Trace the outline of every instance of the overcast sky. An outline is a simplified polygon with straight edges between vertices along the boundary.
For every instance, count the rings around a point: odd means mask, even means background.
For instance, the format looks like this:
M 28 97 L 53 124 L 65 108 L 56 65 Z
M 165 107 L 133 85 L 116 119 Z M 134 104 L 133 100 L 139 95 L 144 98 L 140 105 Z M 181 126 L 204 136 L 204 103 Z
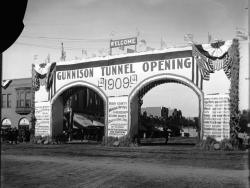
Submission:
M 162 37 L 169 47 L 172 46 L 185 44 L 184 35 L 190 33 L 194 34 L 194 40 L 199 43 L 206 43 L 208 39 L 208 33 L 210 33 L 214 39 L 229 40 L 235 37 L 235 29 L 237 27 L 248 30 L 248 10 L 245 8 L 249 5 L 247 0 L 69 0 L 33 0 L 28 2 L 27 8 L 24 20 L 25 27 L 22 33 L 18 39 L 8 50 L 3 53 L 3 79 L 31 77 L 31 65 L 33 62 L 34 55 L 37 55 L 38 61 L 43 62 L 49 53 L 52 61 L 58 61 L 60 57 L 60 45 L 63 41 L 66 51 L 66 59 L 70 60 L 81 56 L 82 49 L 86 49 L 89 55 L 96 54 L 97 56 L 100 49 L 107 49 L 109 45 L 109 41 L 112 33 L 114 34 L 113 38 L 121 38 L 135 36 L 139 30 L 140 37 L 146 40 L 148 46 L 155 48 L 160 48 L 160 41 Z M 190 88 L 180 85 L 166 84 L 162 87 L 156 88 L 147 94 L 148 97 L 144 99 L 144 105 L 151 106 L 165 106 L 172 105 L 173 107 L 183 104 L 180 108 L 184 111 L 184 115 L 191 116 L 198 115 L 198 109 L 197 98 Z M 242 83 L 247 85 L 246 77 L 248 77 L 248 69 L 246 60 L 244 60 L 241 70 Z M 152 102 L 153 94 L 160 94 L 167 93 L 161 98 Z M 243 42 L 243 46 L 247 46 L 247 42 Z M 176 96 L 179 101 L 173 100 Z M 243 47 L 245 53 L 247 49 Z M 242 56 L 246 56 L 246 54 L 241 54 Z

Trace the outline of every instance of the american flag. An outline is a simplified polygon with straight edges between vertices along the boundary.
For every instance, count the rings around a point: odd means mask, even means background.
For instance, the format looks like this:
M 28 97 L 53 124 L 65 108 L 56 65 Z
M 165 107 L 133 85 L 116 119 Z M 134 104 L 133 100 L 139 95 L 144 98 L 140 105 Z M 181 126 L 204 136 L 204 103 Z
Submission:
M 46 76 L 46 89 L 49 90 L 52 85 L 53 81 L 53 78 L 56 67 L 56 62 L 53 62 L 50 66 Z
M 39 77 L 34 67 L 34 63 L 32 66 L 32 86 L 34 90 L 34 91 L 38 91 L 40 87 L 40 84 Z
M 193 44 L 193 48 L 192 52 L 194 57 L 196 58 L 197 64 L 200 70 L 202 78 L 205 80 L 209 80 L 210 78 L 210 73 L 213 73 L 214 71 L 213 63 L 212 60 L 210 60 L 200 53 L 197 48 Z

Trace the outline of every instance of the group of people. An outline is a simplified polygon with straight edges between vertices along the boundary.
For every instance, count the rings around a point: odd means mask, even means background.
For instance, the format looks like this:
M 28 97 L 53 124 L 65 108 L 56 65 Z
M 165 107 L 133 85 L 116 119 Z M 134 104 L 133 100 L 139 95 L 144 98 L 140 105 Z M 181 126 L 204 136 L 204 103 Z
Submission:
M 1 131 L 2 133 L 2 135 L 1 136 L 4 141 L 7 141 L 12 144 L 17 144 L 19 142 L 29 142 L 30 140 L 30 131 L 27 129 L 22 129 L 18 130 L 15 126 L 14 128 L 10 128 L 3 130 L 5 131 Z

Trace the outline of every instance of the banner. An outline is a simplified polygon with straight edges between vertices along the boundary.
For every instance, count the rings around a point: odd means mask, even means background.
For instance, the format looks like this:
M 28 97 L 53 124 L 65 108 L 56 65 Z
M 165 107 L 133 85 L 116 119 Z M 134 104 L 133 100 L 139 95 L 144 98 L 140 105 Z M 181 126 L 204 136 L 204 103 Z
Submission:
M 124 96 L 120 97 L 110 97 L 108 100 L 108 136 L 117 137 L 125 136 L 127 134 L 128 130 L 128 98 L 127 96 Z
M 55 79 L 52 83 L 56 83 L 55 88 L 55 92 L 70 84 L 80 82 L 87 82 L 92 84 L 96 86 L 101 90 L 108 96 L 116 96 L 127 95 L 141 82 L 147 78 L 159 74 L 180 75 L 189 79 L 190 80 L 197 81 L 197 86 L 200 79 L 200 75 L 196 68 L 195 62 L 193 61 L 191 47 L 187 48 L 184 48 L 184 51 L 176 52 L 164 53 L 134 57 L 105 60 L 96 61 L 94 64 L 98 66 L 93 66 L 92 62 L 88 62 L 70 63 L 67 65 L 65 61 L 64 64 L 57 64 L 56 67 Z
M 51 107 L 50 102 L 38 102 L 40 103 L 35 103 L 35 115 L 36 119 L 35 130 L 35 136 L 46 136 L 51 135 L 50 126 L 50 117 Z
M 213 137 L 217 140 L 219 141 L 225 138 L 229 138 L 230 134 L 230 127 L 229 123 L 230 119 L 230 115 L 229 106 L 230 108 L 229 99 L 229 95 L 227 94 L 217 94 L 215 95 L 206 95 L 204 99 L 204 138 L 208 137 L 209 136 Z

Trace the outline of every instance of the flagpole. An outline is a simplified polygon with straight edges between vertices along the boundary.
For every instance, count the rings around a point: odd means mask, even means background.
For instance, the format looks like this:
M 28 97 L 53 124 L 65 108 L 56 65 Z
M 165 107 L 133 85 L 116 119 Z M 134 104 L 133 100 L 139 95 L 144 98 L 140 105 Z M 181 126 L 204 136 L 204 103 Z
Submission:
M 138 28 L 136 28 L 136 39 L 137 41 L 135 47 L 135 52 L 137 52 L 137 47 L 138 39 L 140 34 L 140 30 L 139 32 Z
M 112 39 L 114 35 L 114 32 L 112 31 L 111 30 L 110 37 L 109 49 L 109 53 L 110 57 L 112 54 L 112 50 L 111 45 Z
M 211 43 L 211 36 L 209 32 L 208 33 L 208 43 Z
M 31 94 L 32 99 L 31 104 L 31 131 L 34 137 L 35 135 L 35 125 L 36 121 L 35 114 L 35 96 L 34 85 L 33 81 L 34 83 L 34 65 L 32 62 L 31 71 L 32 78 L 31 83 L 32 81 L 31 86 L 31 92 L 32 96 Z
M 110 50 L 108 51 L 110 51 L 109 55 L 111 56 L 112 54 L 112 50 L 111 45 L 112 39 L 110 39 Z
M 163 47 L 163 37 L 161 36 L 160 48 L 162 51 Z
M 61 42 L 61 59 L 60 57 L 61 61 L 65 61 L 66 57 L 65 50 L 64 52 L 63 42 Z

